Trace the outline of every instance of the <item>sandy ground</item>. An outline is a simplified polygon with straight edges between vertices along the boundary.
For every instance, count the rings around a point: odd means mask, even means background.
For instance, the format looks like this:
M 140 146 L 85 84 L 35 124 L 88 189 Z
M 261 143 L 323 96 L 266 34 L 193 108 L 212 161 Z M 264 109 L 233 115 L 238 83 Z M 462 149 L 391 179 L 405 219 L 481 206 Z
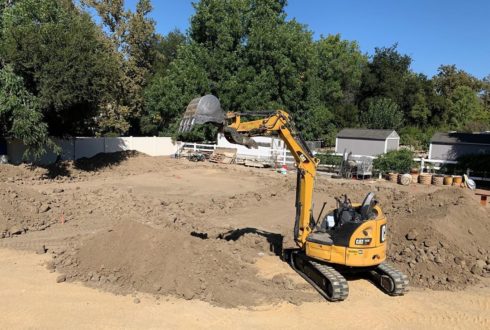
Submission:
M 294 173 L 283 176 L 269 169 L 254 169 L 230 165 L 226 166 L 157 157 L 122 157 L 87 161 L 85 168 L 67 164 L 65 168 L 52 169 L 6 166 L 0 168 L 0 328 L 325 328 L 354 328 L 367 327 L 397 329 L 447 328 L 490 329 L 490 207 L 483 208 L 472 193 L 461 188 L 414 185 L 405 188 L 382 181 L 360 182 L 318 178 L 315 188 L 315 211 L 326 201 L 328 209 L 334 207 L 333 197 L 345 193 L 355 200 L 361 200 L 368 191 L 375 191 L 390 222 L 389 261 L 408 274 L 413 288 L 406 296 L 393 298 L 385 295 L 364 279 L 349 280 L 350 295 L 344 303 L 327 303 L 280 259 L 276 250 L 291 244 L 292 218 L 294 214 L 295 178 Z M 67 282 L 55 283 L 60 274 L 67 275 Z M 34 254 L 42 248 L 47 248 L 47 254 Z
M 365 327 L 380 329 L 488 329 L 490 325 L 490 288 L 473 287 L 462 292 L 416 290 L 403 297 L 393 298 L 384 295 L 365 280 L 350 282 L 352 290 L 348 300 L 342 303 L 305 303 L 299 306 L 285 303 L 272 306 L 263 306 L 252 309 L 222 309 L 197 300 L 187 301 L 170 297 L 157 300 L 152 296 L 138 295 L 141 303 L 135 305 L 133 296 L 119 296 L 89 288 L 77 283 L 56 283 L 57 274 L 48 272 L 42 264 L 49 256 L 0 248 L 0 259 L 2 263 L 0 270 L 0 324 L 3 329 L 22 328 L 174 328 L 182 329 L 197 328 L 231 328 L 248 329 L 253 328 L 292 329 L 306 326 L 311 329 L 345 329 Z

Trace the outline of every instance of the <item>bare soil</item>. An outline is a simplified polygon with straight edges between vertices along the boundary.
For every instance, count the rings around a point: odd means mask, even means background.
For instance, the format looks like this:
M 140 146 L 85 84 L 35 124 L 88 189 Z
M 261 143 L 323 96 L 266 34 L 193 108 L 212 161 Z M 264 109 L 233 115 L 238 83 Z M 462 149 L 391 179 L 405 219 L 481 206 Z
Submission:
M 221 307 L 258 306 L 283 303 L 302 304 L 308 302 L 320 303 L 321 299 L 300 277 L 284 269 L 262 273 L 273 261 L 284 265 L 279 256 L 282 248 L 294 246 L 292 239 L 295 187 L 295 174 L 281 175 L 271 170 L 205 163 L 193 163 L 183 160 L 124 153 L 98 156 L 72 164 L 68 162 L 47 168 L 1 165 L 0 170 L 0 238 L 0 247 L 47 252 L 53 259 L 47 262 L 47 268 L 65 275 L 68 282 L 79 282 L 118 294 L 143 292 L 160 297 L 172 296 L 189 300 L 201 300 Z M 484 278 L 489 276 L 490 224 L 490 209 L 482 207 L 470 191 L 454 187 L 399 186 L 383 181 L 344 181 L 318 176 L 315 189 L 316 213 L 325 200 L 329 209 L 334 207 L 334 196 L 347 193 L 353 201 L 361 201 L 368 191 L 374 191 L 389 219 L 389 260 L 409 275 L 413 287 L 441 290 L 460 290 L 477 285 L 487 285 Z
M 54 329 L 260 329 L 300 329 L 306 326 L 311 329 L 358 329 L 369 325 L 379 329 L 488 329 L 490 325 L 490 286 L 481 284 L 458 292 L 429 290 L 413 288 L 408 295 L 394 298 L 385 295 L 366 280 L 349 281 L 351 290 L 349 298 L 342 303 L 306 302 L 299 305 L 285 303 L 248 308 L 226 308 L 214 306 L 197 299 L 186 300 L 170 296 L 158 296 L 139 293 L 131 295 L 115 295 L 109 292 L 92 289 L 77 283 L 56 283 L 58 273 L 49 273 L 43 264 L 51 258 L 50 254 L 38 255 L 25 251 L 0 249 L 1 264 L 0 271 L 0 323 L 4 329 L 35 329 L 39 328 Z M 294 272 L 277 258 L 265 256 L 256 262 L 260 276 L 271 278 L 273 274 L 282 273 L 295 276 Z

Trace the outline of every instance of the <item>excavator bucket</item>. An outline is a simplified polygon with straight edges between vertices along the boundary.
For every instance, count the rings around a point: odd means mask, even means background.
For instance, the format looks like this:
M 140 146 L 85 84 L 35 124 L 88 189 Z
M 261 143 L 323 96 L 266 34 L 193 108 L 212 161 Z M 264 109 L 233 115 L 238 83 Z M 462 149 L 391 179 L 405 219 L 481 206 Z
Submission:
M 183 118 L 180 123 L 179 132 L 187 132 L 191 131 L 194 126 L 198 124 L 213 123 L 218 125 L 223 124 L 225 117 L 225 113 L 221 108 L 219 100 L 215 96 L 211 95 L 206 95 L 194 99 L 189 103 L 184 114 Z

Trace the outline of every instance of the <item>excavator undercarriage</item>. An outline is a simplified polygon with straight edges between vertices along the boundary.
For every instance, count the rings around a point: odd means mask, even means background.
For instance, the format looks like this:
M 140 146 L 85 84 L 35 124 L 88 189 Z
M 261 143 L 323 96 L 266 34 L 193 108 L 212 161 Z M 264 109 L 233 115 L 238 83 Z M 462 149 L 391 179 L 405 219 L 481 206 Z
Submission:
M 299 249 L 289 250 L 284 252 L 284 258 L 297 273 L 310 284 L 326 299 L 333 302 L 345 300 L 349 293 L 348 282 L 344 276 L 359 278 L 364 278 L 369 280 L 387 294 L 391 296 L 401 296 L 407 292 L 409 282 L 407 276 L 387 263 L 383 263 L 377 266 L 356 268 L 351 268 L 335 266 L 312 259 Z

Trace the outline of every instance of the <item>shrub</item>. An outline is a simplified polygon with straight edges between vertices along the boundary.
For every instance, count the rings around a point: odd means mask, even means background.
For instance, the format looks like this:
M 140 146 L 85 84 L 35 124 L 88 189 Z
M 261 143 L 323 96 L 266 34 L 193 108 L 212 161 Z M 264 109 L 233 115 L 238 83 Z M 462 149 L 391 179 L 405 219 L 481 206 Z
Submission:
M 321 155 L 320 153 L 315 155 L 319 160 L 320 158 L 320 164 L 329 165 L 336 165 L 336 166 L 340 165 L 342 160 L 342 156 L 340 156 L 328 153 L 322 154 Z
M 399 150 L 394 150 L 380 156 L 374 160 L 373 165 L 375 169 L 383 173 L 394 172 L 403 173 L 407 173 L 416 164 L 413 160 L 414 155 L 412 151 L 405 149 Z

